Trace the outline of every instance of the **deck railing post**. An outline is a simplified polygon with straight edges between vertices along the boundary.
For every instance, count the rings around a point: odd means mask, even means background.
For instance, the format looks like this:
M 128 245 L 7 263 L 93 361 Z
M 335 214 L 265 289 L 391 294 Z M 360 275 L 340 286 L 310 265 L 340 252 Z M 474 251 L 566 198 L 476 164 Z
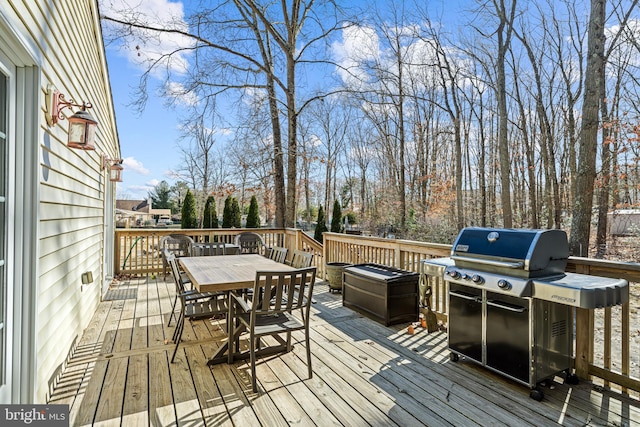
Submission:
M 594 319 L 594 311 L 588 309 L 576 308 L 576 346 L 575 365 L 576 375 L 580 378 L 585 379 L 589 379 L 589 367 L 593 360 Z M 576 272 L 582 274 L 589 274 L 590 270 L 589 266 L 584 264 L 578 264 L 576 267 Z
M 576 375 L 580 378 L 585 379 L 589 379 L 589 365 L 591 364 L 593 357 L 593 347 L 592 342 L 593 332 L 593 311 L 588 309 L 578 308 L 576 310 L 576 352 L 575 363 Z

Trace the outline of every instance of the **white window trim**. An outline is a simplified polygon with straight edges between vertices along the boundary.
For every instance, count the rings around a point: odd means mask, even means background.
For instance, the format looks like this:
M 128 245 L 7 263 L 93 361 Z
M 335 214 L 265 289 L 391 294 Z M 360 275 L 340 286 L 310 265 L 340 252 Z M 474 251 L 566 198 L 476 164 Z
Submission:
M 40 74 L 35 46 L 14 29 L 21 25 L 0 10 L 0 61 L 8 67 L 13 80 L 10 85 L 9 136 L 15 143 L 9 145 L 9 173 L 16 179 L 11 181 L 9 213 L 29 212 L 29 215 L 15 214 L 8 220 L 14 224 L 9 230 L 10 244 L 7 253 L 12 259 L 8 259 L 7 272 L 11 271 L 11 279 L 13 311 L 11 322 L 12 343 L 6 343 L 11 346 L 11 403 L 35 403 L 36 349 L 37 278 L 39 221 L 38 214 L 40 164 L 39 159 L 41 136 L 39 132 L 41 119 L 38 115 L 41 103 L 40 96 Z

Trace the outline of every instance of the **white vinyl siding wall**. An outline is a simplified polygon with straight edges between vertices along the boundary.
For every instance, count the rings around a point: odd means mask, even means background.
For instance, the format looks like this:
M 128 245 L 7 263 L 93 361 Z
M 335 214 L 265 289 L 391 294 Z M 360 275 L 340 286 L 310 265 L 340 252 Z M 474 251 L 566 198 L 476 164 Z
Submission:
M 66 357 L 74 340 L 87 326 L 99 301 L 103 281 L 105 198 L 105 191 L 112 191 L 106 173 L 102 169 L 102 154 L 115 158 L 120 157 L 114 116 L 96 0 L 2 0 L 8 10 L 14 9 L 22 25 L 21 31 L 26 39 L 33 40 L 41 54 L 39 99 L 41 106 L 38 117 L 40 128 L 37 141 L 24 141 L 39 146 L 39 205 L 25 215 L 38 215 L 38 274 L 37 283 L 24 284 L 35 287 L 36 297 L 36 354 L 35 403 L 45 403 L 48 383 Z M 76 103 L 89 102 L 94 106 L 87 111 L 98 121 L 95 152 L 66 148 L 68 121 L 63 119 L 50 128 L 45 121 L 45 95 L 50 84 L 65 95 L 66 100 L 73 99 Z M 88 270 L 93 273 L 94 283 L 82 286 L 81 275 Z M 74 113 L 67 107 L 62 114 L 67 117 Z

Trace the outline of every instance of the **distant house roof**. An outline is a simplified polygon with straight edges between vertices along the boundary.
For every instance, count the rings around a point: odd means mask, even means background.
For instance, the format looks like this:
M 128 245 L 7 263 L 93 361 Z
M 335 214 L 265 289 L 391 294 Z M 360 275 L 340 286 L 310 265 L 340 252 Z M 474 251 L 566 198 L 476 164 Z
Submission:
M 150 206 L 147 200 L 116 200 L 116 208 L 127 211 L 145 212 L 149 212 Z

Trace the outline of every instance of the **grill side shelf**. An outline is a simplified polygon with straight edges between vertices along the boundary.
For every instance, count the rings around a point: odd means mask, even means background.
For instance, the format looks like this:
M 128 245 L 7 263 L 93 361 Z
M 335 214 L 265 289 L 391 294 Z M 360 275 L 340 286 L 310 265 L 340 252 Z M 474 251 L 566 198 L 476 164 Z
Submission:
M 623 304 L 629 301 L 629 290 L 628 281 L 624 279 L 615 279 L 572 273 L 567 273 L 563 275 L 549 278 L 532 279 L 533 297 L 542 300 L 555 302 L 571 306 L 588 309 L 603 308 Z

